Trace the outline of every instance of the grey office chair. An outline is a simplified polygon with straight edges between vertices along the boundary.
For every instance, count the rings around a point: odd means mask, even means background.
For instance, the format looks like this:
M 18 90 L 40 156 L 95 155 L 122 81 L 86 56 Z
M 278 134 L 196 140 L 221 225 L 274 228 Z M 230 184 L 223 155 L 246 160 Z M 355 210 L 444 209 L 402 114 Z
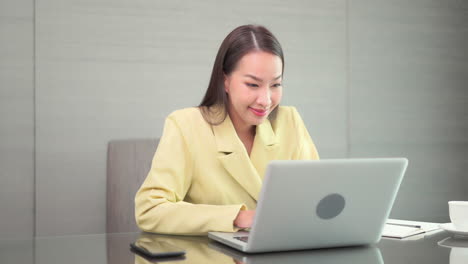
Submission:
M 116 140 L 110 141 L 108 145 L 107 162 L 107 202 L 106 207 L 107 211 L 106 220 L 106 231 L 109 233 L 132 232 L 139 231 L 135 221 L 134 212 L 134 200 L 135 194 L 148 174 L 155 151 L 160 139 L 129 139 L 127 140 Z

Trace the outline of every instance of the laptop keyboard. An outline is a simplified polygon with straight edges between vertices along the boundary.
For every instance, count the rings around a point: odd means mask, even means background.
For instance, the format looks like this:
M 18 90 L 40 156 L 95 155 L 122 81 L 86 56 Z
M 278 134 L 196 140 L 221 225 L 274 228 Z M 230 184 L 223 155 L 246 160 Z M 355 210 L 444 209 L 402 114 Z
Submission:
M 244 242 L 248 242 L 248 238 L 250 237 L 247 236 L 243 236 L 239 237 L 234 237 L 234 238 Z

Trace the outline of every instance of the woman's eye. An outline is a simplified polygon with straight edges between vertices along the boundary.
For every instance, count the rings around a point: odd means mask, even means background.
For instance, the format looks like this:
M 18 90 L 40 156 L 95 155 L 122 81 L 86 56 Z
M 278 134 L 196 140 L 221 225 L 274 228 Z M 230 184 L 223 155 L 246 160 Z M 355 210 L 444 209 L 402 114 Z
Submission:
M 247 83 L 245 84 L 249 87 L 258 87 L 258 85 L 253 83 Z
M 277 83 L 272 86 L 274 87 L 280 87 L 281 85 L 281 83 Z

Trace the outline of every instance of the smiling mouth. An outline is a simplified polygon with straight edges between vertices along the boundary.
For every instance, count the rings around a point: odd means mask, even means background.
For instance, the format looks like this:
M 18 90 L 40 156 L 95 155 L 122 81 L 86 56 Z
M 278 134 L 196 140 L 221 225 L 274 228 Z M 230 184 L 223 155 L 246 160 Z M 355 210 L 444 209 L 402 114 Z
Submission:
M 267 110 L 257 109 L 249 107 L 251 108 L 249 108 L 255 115 L 260 116 L 265 116 L 268 112 Z

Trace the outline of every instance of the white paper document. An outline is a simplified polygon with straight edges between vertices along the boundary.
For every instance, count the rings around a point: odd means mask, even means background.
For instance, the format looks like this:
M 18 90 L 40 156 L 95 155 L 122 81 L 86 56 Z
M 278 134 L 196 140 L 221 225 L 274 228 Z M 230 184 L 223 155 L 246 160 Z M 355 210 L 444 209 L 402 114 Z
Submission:
M 440 223 L 423 222 L 415 221 L 402 220 L 392 219 L 388 219 L 383 231 L 382 236 L 384 237 L 397 238 L 401 239 L 420 234 L 426 233 L 440 229 L 439 225 Z

